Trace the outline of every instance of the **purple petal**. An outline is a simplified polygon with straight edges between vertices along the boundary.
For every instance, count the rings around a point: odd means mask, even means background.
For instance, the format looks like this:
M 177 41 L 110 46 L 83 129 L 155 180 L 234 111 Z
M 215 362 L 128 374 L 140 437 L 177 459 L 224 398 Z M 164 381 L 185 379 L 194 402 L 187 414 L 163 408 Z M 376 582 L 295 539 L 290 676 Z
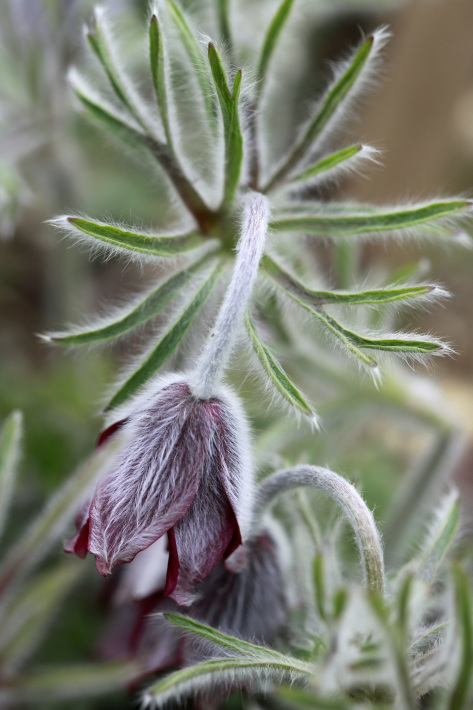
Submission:
M 88 550 L 89 526 L 89 511 L 91 503 L 91 498 L 86 498 L 78 508 L 75 518 L 76 533 L 64 546 L 64 551 L 68 553 L 73 553 L 82 558 L 86 557 Z
M 125 450 L 120 454 L 112 472 L 98 484 L 90 512 L 89 551 L 95 555 L 97 570 L 106 577 L 117 565 L 133 560 L 137 553 L 146 548 L 162 536 L 185 515 L 195 498 L 212 450 L 213 418 L 207 402 L 196 400 L 191 394 L 187 383 L 181 382 L 169 385 L 159 392 L 152 404 L 140 411 L 131 415 L 123 426 L 129 437 Z
M 168 573 L 168 581 L 165 593 L 170 595 L 179 605 L 188 605 L 195 599 L 192 590 L 195 584 L 203 579 L 210 573 L 225 554 L 230 554 L 230 550 L 240 541 L 238 526 L 233 510 L 227 498 L 218 473 L 214 459 L 212 465 L 204 474 L 201 486 L 191 506 L 184 517 L 175 524 L 170 540 L 174 537 L 175 543 L 170 545 L 170 563 Z

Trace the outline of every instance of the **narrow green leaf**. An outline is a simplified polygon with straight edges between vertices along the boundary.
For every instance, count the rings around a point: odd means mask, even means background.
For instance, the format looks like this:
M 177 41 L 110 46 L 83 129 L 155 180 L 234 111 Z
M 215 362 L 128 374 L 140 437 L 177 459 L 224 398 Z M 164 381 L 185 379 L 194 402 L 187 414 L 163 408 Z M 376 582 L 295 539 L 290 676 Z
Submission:
M 101 63 L 109 80 L 110 84 L 118 98 L 147 133 L 153 135 L 154 131 L 147 118 L 146 110 L 142 108 L 142 102 L 131 83 L 121 68 L 117 51 L 114 46 L 110 32 L 105 23 L 104 12 L 102 8 L 96 8 L 93 15 L 93 29 L 87 33 L 87 38 L 92 49 Z
M 310 672 L 310 667 L 297 659 L 287 656 L 266 647 L 253 644 L 238 638 L 223 633 L 218 630 L 181 615 L 170 613 L 164 613 L 165 618 L 174 625 L 187 632 L 191 632 L 228 650 L 237 653 L 256 659 L 262 662 L 267 661 L 277 661 L 287 664 L 293 664 L 295 669 L 305 672 Z
M 422 340 L 394 335 L 386 338 L 374 338 L 361 335 L 345 327 L 327 313 L 320 306 L 313 305 L 306 300 L 299 297 L 292 291 L 283 289 L 287 295 L 321 322 L 339 341 L 345 348 L 365 365 L 373 369 L 377 369 L 377 363 L 372 357 L 364 353 L 362 349 L 368 349 L 401 353 L 407 356 L 418 356 L 443 353 L 448 352 L 448 347 L 439 342 Z
M 254 350 L 266 374 L 273 385 L 287 402 L 298 411 L 309 417 L 316 424 L 316 415 L 310 406 L 299 391 L 287 376 L 275 360 L 268 349 L 259 337 L 254 325 L 251 320 L 248 314 L 246 314 L 245 321 L 250 340 Z
M 278 661 L 260 661 L 250 658 L 226 658 L 224 659 L 214 659 L 176 672 L 165 678 L 149 688 L 145 694 L 144 701 L 155 704 L 158 708 L 167 707 L 166 703 L 177 696 L 189 695 L 208 687 L 214 687 L 217 682 L 224 687 L 231 684 L 244 682 L 245 686 L 260 685 L 262 675 L 266 681 L 270 680 L 276 683 L 280 683 L 284 681 L 307 681 L 310 677 L 311 670 L 303 671 L 289 663 Z
M 20 446 L 23 424 L 21 412 L 15 410 L 6 420 L 3 426 L 0 437 L 0 534 L 2 534 L 13 491 L 14 483 L 20 452 Z
M 150 21 L 149 34 L 149 48 L 151 72 L 159 109 L 168 145 L 173 151 L 173 142 L 170 127 L 164 63 L 164 56 L 163 39 L 159 22 L 156 14 L 153 14 Z
M 69 523 L 82 499 L 91 485 L 102 472 L 123 444 L 123 438 L 118 435 L 102 446 L 76 474 L 70 478 L 33 521 L 18 540 L 10 549 L 0 567 L 0 597 L 7 591 L 11 591 L 19 580 L 24 579 L 33 569 L 37 567 L 51 548 L 63 534 L 66 527 Z
M 139 390 L 142 385 L 147 382 L 173 353 L 182 341 L 190 326 L 209 296 L 222 272 L 225 262 L 222 258 L 206 278 L 183 311 L 141 365 L 119 390 L 108 405 L 107 410 L 119 406 Z
M 392 287 L 355 292 L 315 290 L 310 289 L 288 272 L 270 257 L 265 255 L 262 261 L 263 273 L 285 291 L 289 294 L 293 294 L 300 299 L 316 307 L 328 304 L 353 305 L 359 305 L 363 304 L 374 305 L 436 295 L 437 290 L 443 294 L 442 290 L 432 285 Z
M 197 248 L 203 244 L 203 240 L 197 232 L 192 232 L 184 235 L 162 236 L 156 236 L 124 229 L 114 226 L 77 217 L 65 217 L 51 222 L 59 227 L 64 223 L 81 233 L 87 235 L 113 249 L 117 248 L 125 252 L 132 251 L 151 256 L 162 257 L 175 257 L 190 250 Z
M 450 218 L 472 210 L 472 202 L 464 200 L 454 200 L 452 201 L 441 201 L 405 209 L 395 209 L 362 214 L 343 215 L 337 214 L 316 214 L 302 214 L 283 216 L 270 223 L 270 227 L 276 231 L 283 232 L 302 232 L 323 237 L 337 237 L 386 232 L 408 229 Z
M 358 144 L 343 149 L 327 156 L 317 162 L 313 165 L 292 177 L 290 181 L 304 181 L 315 177 L 323 173 L 329 172 L 346 162 L 359 155 L 363 148 L 362 144 Z
M 259 81 L 258 90 L 258 94 L 261 94 L 266 77 L 268 66 L 277 44 L 279 37 L 290 14 L 294 0 L 282 0 L 280 5 L 269 27 L 264 40 L 258 64 L 257 76 Z
M 100 97 L 95 95 L 74 70 L 69 73 L 69 81 L 76 95 L 83 105 L 92 119 L 97 122 L 107 135 L 112 136 L 128 147 L 133 149 L 142 160 L 150 161 L 152 152 L 146 142 L 146 136 L 132 118 L 125 116 Z
M 192 64 L 195 70 L 196 77 L 200 85 L 207 116 L 212 127 L 216 129 L 216 109 L 213 90 L 209 75 L 206 61 L 200 45 L 195 36 L 184 14 L 174 0 L 168 0 L 168 7 L 172 18 L 180 34 L 183 43 Z
M 316 607 L 320 617 L 323 621 L 327 621 L 326 606 L 326 585 L 325 562 L 324 556 L 321 552 L 317 552 L 313 562 L 313 576 L 315 597 Z
M 41 641 L 50 624 L 57 616 L 60 603 L 72 586 L 79 578 L 83 571 L 75 559 L 73 565 L 69 560 L 33 579 L 8 606 L 5 612 L 0 639 L 0 657 L 2 668 L 10 672 L 19 666 L 34 650 Z
M 139 667 L 128 661 L 109 661 L 101 662 L 96 660 L 92 663 L 46 667 L 37 670 L 33 670 L 7 679 L 2 679 L 1 698 L 11 702 L 47 700 L 65 700 L 96 696 L 109 693 L 125 687 L 127 683 L 136 678 L 140 671 Z
M 473 617 L 470 587 L 468 579 L 458 563 L 453 568 L 455 589 L 457 624 L 457 636 L 461 641 L 461 657 L 456 679 L 446 706 L 447 710 L 466 710 L 471 707 L 471 695 L 473 676 Z
M 361 76 L 371 57 L 375 55 L 379 47 L 383 44 L 385 37 L 385 32 L 381 30 L 368 38 L 354 54 L 340 75 L 330 87 L 321 101 L 314 117 L 310 120 L 303 133 L 281 165 L 270 179 L 263 191 L 268 191 L 283 180 L 292 169 L 307 155 L 315 141 L 329 126 L 338 116 L 342 115 L 342 106 L 347 100 L 352 98 L 358 85 Z
M 208 53 L 209 61 L 221 109 L 224 127 L 225 151 L 225 173 L 223 205 L 228 206 L 232 202 L 239 180 L 243 156 L 243 141 L 240 127 L 238 107 L 242 76 L 241 70 L 237 72 L 234 80 L 232 93 L 228 88 L 226 74 L 220 57 L 214 45 L 209 42 Z
M 310 691 L 290 686 L 282 686 L 277 691 L 277 695 L 284 700 L 289 702 L 291 709 L 298 710 L 301 708 L 309 708 L 312 710 L 353 710 L 354 707 L 351 701 L 329 697 L 323 697 Z
M 411 654 L 415 657 L 422 651 L 434 647 L 438 647 L 440 638 L 444 635 L 449 625 L 446 621 L 429 628 L 420 635 L 414 638 L 408 649 Z
M 422 580 L 428 584 L 432 584 L 435 578 L 440 566 L 446 557 L 454 541 L 459 526 L 460 518 L 460 509 L 458 497 L 458 493 L 454 491 L 447 496 L 440 506 L 435 521 L 431 522 L 429 535 L 423 547 L 418 566 L 416 568 L 416 573 Z
M 126 333 L 155 316 L 164 309 L 189 282 L 198 270 L 204 266 L 216 253 L 209 253 L 193 264 L 175 274 L 150 293 L 133 308 L 107 323 L 96 328 L 62 334 L 49 334 L 43 338 L 59 345 L 70 346 L 79 346 L 102 342 L 118 337 Z
M 218 18 L 219 24 L 220 34 L 223 42 L 230 54 L 231 54 L 233 45 L 231 32 L 230 15 L 229 17 L 230 10 L 229 6 L 230 4 L 230 0 L 216 0 Z

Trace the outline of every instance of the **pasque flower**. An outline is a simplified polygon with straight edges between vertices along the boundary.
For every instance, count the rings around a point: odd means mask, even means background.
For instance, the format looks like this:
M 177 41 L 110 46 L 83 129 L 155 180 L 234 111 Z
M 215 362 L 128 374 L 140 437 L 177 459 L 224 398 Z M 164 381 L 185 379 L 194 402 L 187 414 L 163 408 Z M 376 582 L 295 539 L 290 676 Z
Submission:
M 136 555 L 167 533 L 168 537 L 169 557 L 165 594 L 170 595 L 180 604 L 190 604 L 193 586 L 208 575 L 221 559 L 230 555 L 248 534 L 251 515 L 252 485 L 248 426 L 238 399 L 221 381 L 254 281 L 263 251 L 268 219 L 266 198 L 253 192 L 247 202 L 233 275 L 211 333 L 194 370 L 186 375 L 172 375 L 158 381 L 135 401 L 125 418 L 118 418 L 127 443 L 115 461 L 112 468 L 98 484 L 90 500 L 85 503 L 76 520 L 77 533 L 65 549 L 83 555 L 88 551 L 95 555 L 97 570 L 105 577 L 118 565 L 132 561 Z M 116 423 L 105 433 L 114 435 Z

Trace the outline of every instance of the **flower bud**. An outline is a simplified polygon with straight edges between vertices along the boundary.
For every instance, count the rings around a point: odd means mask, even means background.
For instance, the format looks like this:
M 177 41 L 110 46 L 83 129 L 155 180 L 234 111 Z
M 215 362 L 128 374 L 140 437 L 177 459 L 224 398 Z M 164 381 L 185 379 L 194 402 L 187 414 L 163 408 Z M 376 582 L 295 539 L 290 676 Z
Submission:
M 195 397 L 186 381 L 176 377 L 137 403 L 119 429 L 126 435 L 127 445 L 118 455 L 112 468 L 98 484 L 89 506 L 85 505 L 79 512 L 76 521 L 78 532 L 65 549 L 81 554 L 88 551 L 95 555 L 97 570 L 106 577 L 117 565 L 131 561 L 138 554 L 168 532 L 169 556 L 165 592 L 180 604 L 187 605 L 192 602 L 192 587 L 209 574 L 222 557 L 227 557 L 241 542 L 248 530 L 252 497 L 252 485 L 247 424 L 237 398 L 226 388 L 220 387 L 218 395 L 205 400 Z

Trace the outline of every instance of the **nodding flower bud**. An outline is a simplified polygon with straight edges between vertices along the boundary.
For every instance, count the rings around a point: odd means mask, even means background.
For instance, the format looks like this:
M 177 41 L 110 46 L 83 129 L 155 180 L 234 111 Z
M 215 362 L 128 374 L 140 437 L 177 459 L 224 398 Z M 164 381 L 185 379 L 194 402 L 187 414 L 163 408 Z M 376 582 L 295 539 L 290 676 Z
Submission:
M 277 539 L 268 528 L 263 528 L 258 534 L 237 550 L 224 563 L 220 562 L 213 571 L 197 588 L 198 599 L 189 610 L 189 615 L 206 624 L 244 639 L 264 643 L 270 643 L 287 620 L 287 605 L 280 547 Z M 245 554 L 240 554 L 244 548 Z
M 252 500 L 252 477 L 249 459 L 249 439 L 246 421 L 238 401 L 232 393 L 220 386 L 218 396 L 206 400 L 196 399 L 185 380 L 177 379 L 162 386 L 128 416 L 121 428 L 127 435 L 127 446 L 116 458 L 113 468 L 98 484 L 87 511 L 82 510 L 77 517 L 78 532 L 67 549 L 78 553 L 88 551 L 95 555 L 97 570 L 106 577 L 117 565 L 131 561 L 139 553 L 168 532 L 169 558 L 165 594 L 170 595 L 180 604 L 190 604 L 192 586 L 208 575 L 222 557 L 227 557 L 240 543 L 248 528 L 250 513 L 247 502 Z
M 248 534 L 253 500 L 248 425 L 237 397 L 220 383 L 249 299 L 263 252 L 268 220 L 267 200 L 264 196 L 253 192 L 247 200 L 234 271 L 213 329 L 194 370 L 186 375 L 173 375 L 151 387 L 132 404 L 126 416 L 105 431 L 100 441 L 110 436 L 119 428 L 126 437 L 127 445 L 118 455 L 110 471 L 98 484 L 91 500 L 82 507 L 76 519 L 77 533 L 65 549 L 83 555 L 88 551 L 94 554 L 99 573 L 106 576 L 118 565 L 132 561 L 136 555 L 167 533 L 169 556 L 165 593 L 180 604 L 187 605 L 192 602 L 192 587 L 212 571 L 222 557 L 227 558 Z

